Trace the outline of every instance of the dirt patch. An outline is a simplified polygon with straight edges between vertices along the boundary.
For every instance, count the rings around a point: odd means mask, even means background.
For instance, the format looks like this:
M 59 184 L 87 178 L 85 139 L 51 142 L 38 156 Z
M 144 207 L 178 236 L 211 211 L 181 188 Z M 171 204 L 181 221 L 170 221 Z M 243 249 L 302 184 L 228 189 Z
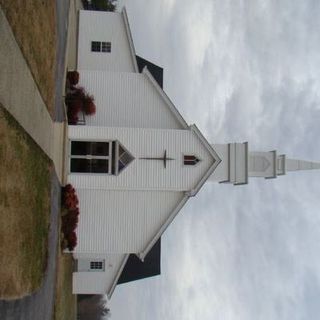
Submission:
M 55 84 L 56 48 L 57 41 L 56 26 L 56 4 L 54 0 L 0 0 L 0 4 L 7 18 L 15 36 L 17 42 L 28 64 L 36 83 L 51 116 L 53 118 L 54 106 Z
M 0 105 L 0 209 L 0 297 L 7 299 L 17 298 L 32 292 L 40 286 L 46 269 L 48 235 L 50 211 L 50 180 L 51 162 L 43 152 L 4 108 Z

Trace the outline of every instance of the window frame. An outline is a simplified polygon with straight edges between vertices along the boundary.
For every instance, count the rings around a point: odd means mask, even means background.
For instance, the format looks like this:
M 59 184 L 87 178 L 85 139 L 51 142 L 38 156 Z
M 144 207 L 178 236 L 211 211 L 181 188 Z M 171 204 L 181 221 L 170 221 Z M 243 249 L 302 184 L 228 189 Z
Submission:
M 96 53 L 98 52 L 103 53 L 111 53 L 112 48 L 112 44 L 111 41 L 91 41 L 91 52 Z
M 105 261 L 103 260 L 90 260 L 90 271 L 93 272 L 104 272 L 105 270 Z
M 111 53 L 111 42 L 101 42 L 101 52 L 107 53 Z
M 112 166 L 112 141 L 97 141 L 77 140 L 72 140 L 70 144 L 70 168 L 69 172 L 75 174 L 111 174 Z M 73 155 L 72 152 L 72 143 L 75 142 L 82 142 L 93 143 L 95 142 L 108 143 L 108 155 L 103 156 L 93 155 L 92 154 L 86 155 Z M 108 161 L 108 171 L 106 172 L 83 172 L 71 171 L 71 160 L 73 159 L 78 159 L 95 160 L 93 159 L 100 160 L 104 160 Z
M 94 141 L 90 140 L 78 139 L 76 140 L 70 140 L 69 149 L 69 174 L 84 175 L 110 175 L 117 176 L 129 166 L 131 162 L 135 159 L 133 155 L 117 140 L 96 140 Z M 108 172 L 83 172 L 71 171 L 71 159 L 85 159 L 89 160 L 96 159 L 104 159 L 108 161 Z M 72 155 L 72 142 L 81 142 L 96 143 L 100 142 L 101 143 L 108 143 L 108 155 L 103 156 L 91 155 Z M 120 145 L 125 152 L 129 154 L 130 159 L 123 168 L 119 170 L 119 149 Z
M 101 41 L 91 41 L 91 52 L 101 52 L 101 45 L 102 45 Z

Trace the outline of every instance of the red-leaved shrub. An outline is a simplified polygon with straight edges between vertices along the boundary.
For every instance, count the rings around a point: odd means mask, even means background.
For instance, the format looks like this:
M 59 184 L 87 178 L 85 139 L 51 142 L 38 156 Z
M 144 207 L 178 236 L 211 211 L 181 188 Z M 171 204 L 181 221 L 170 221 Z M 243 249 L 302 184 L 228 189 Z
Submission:
M 94 99 L 92 95 L 90 95 L 86 94 L 85 99 L 84 97 L 83 109 L 86 115 L 91 115 L 95 114 L 96 110 L 96 107 L 94 103 Z
M 77 236 L 75 232 L 73 231 L 69 233 L 66 238 L 68 243 L 67 248 L 71 251 L 73 251 L 77 244 Z
M 76 216 L 70 216 L 69 213 L 68 214 L 62 217 L 62 231 L 67 238 L 69 236 L 67 235 L 75 230 L 76 230 L 78 222 L 78 217 Z
M 79 212 L 80 214 L 79 209 L 80 208 L 74 208 L 76 209 L 69 210 L 69 213 L 70 215 L 79 216 Z
M 78 123 L 79 119 L 78 115 L 73 113 L 70 113 L 70 115 L 68 111 L 68 123 L 72 125 L 76 125 Z
M 69 71 L 67 74 L 67 78 L 69 82 L 70 85 L 73 86 L 77 84 L 78 84 L 80 76 L 79 77 L 79 72 L 77 71 Z
M 65 208 L 69 210 L 76 210 L 79 203 L 78 198 L 75 192 L 75 190 L 71 185 L 67 185 L 63 190 L 62 195 L 62 203 Z
M 71 195 L 65 198 L 64 204 L 67 209 L 72 210 L 77 208 L 79 202 L 77 197 L 74 193 L 73 195 Z
M 84 105 L 85 97 L 86 94 L 84 88 L 80 87 L 73 90 L 66 95 L 65 100 L 67 107 L 67 112 L 68 120 L 69 124 L 77 124 L 78 120 L 79 120 L 78 113 L 84 109 Z
M 68 120 L 69 124 L 77 124 L 78 120 L 79 120 L 78 113 L 81 111 L 85 113 L 87 115 L 91 115 L 95 114 L 96 110 L 96 106 L 94 103 L 94 98 L 93 96 L 88 94 L 82 87 L 71 87 L 72 90 L 67 94 L 65 98 L 65 102 L 67 106 L 67 110 Z
M 62 222 L 61 229 L 64 235 L 64 238 L 67 243 L 67 248 L 71 251 L 76 247 L 77 241 L 75 231 L 77 227 L 79 218 L 78 198 L 76 194 L 75 190 L 71 184 L 67 184 L 62 190 L 62 205 L 68 210 L 66 214 L 61 217 Z
M 69 192 L 74 189 L 72 185 L 70 184 L 65 185 L 63 188 L 62 186 L 62 191 L 65 192 Z

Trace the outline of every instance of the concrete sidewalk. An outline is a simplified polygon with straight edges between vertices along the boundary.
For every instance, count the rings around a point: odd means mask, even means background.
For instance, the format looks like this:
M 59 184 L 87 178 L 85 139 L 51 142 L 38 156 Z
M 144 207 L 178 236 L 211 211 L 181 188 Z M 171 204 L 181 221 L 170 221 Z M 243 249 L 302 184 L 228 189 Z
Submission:
M 62 183 L 63 179 L 63 168 L 64 158 L 63 150 L 65 135 L 65 123 L 54 123 L 51 118 L 27 64 L 18 45 L 8 22 L 3 12 L 0 7 L 0 99 L 0 103 L 6 108 L 47 155 L 53 160 L 58 178 Z
M 66 61 L 68 70 L 76 70 L 77 68 L 77 50 L 78 28 L 78 11 L 83 8 L 81 0 L 71 0 L 70 3 L 69 17 L 68 34 L 67 50 L 66 55 Z

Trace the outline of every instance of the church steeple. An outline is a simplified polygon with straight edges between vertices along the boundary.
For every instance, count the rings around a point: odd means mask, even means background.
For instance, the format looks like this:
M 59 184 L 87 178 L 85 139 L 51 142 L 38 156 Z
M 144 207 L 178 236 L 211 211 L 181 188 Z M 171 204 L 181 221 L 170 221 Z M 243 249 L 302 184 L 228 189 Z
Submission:
M 287 171 L 292 171 L 307 170 L 320 169 L 320 163 L 316 162 L 307 161 L 301 160 L 291 159 L 287 159 L 286 166 L 287 164 Z
M 287 172 L 292 171 L 307 170 L 320 169 L 320 163 L 287 158 L 285 154 L 278 155 L 275 150 L 266 152 L 256 151 L 249 151 L 248 143 L 243 143 L 217 144 L 212 146 L 215 149 L 222 161 L 210 178 L 209 181 L 214 181 L 222 183 L 231 183 L 235 185 L 244 184 L 248 183 L 249 177 L 260 177 L 268 179 L 275 178 L 280 175 L 285 175 Z

